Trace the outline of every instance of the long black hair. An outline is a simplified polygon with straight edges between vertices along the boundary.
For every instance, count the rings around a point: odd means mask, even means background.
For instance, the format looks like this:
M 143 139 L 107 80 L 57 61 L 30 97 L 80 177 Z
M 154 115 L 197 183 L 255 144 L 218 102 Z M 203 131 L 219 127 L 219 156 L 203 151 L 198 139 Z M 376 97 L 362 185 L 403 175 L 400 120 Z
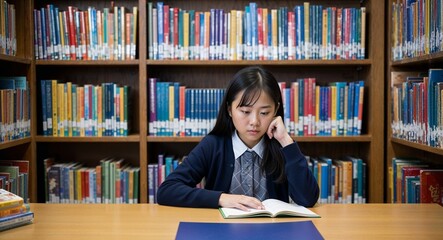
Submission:
M 262 91 L 266 93 L 274 102 L 276 110 L 276 116 L 284 117 L 282 98 L 281 92 L 277 81 L 272 73 L 260 66 L 250 66 L 242 69 L 234 75 L 233 79 L 229 82 L 222 102 L 219 111 L 216 123 L 210 134 L 221 136 L 231 136 L 235 130 L 235 127 L 229 113 L 229 108 L 239 92 L 244 91 L 238 106 L 231 106 L 233 107 L 252 106 L 258 99 Z M 266 136 L 264 137 L 265 143 L 263 160 L 260 167 L 262 171 L 268 174 L 276 177 L 277 182 L 283 182 L 285 178 L 284 167 L 284 160 L 281 151 L 281 144 L 274 138 L 270 139 Z

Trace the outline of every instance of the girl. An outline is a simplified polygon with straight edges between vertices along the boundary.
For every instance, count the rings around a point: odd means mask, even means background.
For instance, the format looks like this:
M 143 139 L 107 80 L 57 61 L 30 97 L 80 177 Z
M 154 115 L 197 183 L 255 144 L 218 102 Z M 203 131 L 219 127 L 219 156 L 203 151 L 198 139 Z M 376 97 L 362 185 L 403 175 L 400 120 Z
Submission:
M 283 122 L 283 109 L 281 93 L 277 80 L 270 72 L 261 67 L 254 66 L 244 68 L 237 73 L 229 84 L 222 102 L 214 128 L 189 154 L 187 158 L 169 175 L 159 188 L 157 194 L 157 200 L 159 204 L 176 206 L 213 208 L 224 207 L 231 207 L 245 210 L 249 208 L 258 209 L 263 209 L 262 201 L 268 198 L 273 198 L 288 202 L 290 197 L 296 204 L 311 208 L 317 201 L 319 194 L 319 188 L 316 180 L 307 166 L 307 161 L 297 145 L 288 134 Z M 195 187 L 205 177 L 205 189 Z

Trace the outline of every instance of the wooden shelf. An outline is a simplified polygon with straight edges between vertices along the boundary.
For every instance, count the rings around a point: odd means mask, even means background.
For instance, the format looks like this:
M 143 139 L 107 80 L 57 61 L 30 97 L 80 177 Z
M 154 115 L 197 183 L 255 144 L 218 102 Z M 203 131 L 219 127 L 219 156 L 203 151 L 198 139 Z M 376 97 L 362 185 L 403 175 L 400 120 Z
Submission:
M 100 60 L 36 60 L 36 65 L 46 65 L 61 66 L 65 65 L 72 66 L 70 65 L 79 66 L 85 65 L 90 66 L 116 66 L 131 65 L 138 66 L 139 62 L 139 60 L 126 60 L 122 61 Z
M 308 137 L 296 136 L 291 137 L 297 142 L 371 142 L 372 138 L 370 135 L 360 135 L 358 136 L 337 136 L 333 137 L 329 136 L 312 136 Z M 147 139 L 148 142 L 200 142 L 203 137 L 164 137 L 152 136 L 148 136 Z
M 114 137 L 109 136 L 101 137 L 62 137 L 40 136 L 36 136 L 35 139 L 36 142 L 67 142 L 65 143 L 74 142 L 122 142 L 120 143 L 129 142 L 137 142 L 141 141 L 139 135 L 128 135 L 130 136 Z
M 394 143 L 400 144 L 404 146 L 428 152 L 443 156 L 443 149 L 441 148 L 437 148 L 422 144 L 408 141 L 406 140 L 395 138 L 391 138 L 391 141 Z
M 16 63 L 27 64 L 31 64 L 32 60 L 30 59 L 14 56 L 6 55 L 4 54 L 0 54 L 0 61 L 11 62 Z
M 17 139 L 19 140 L 14 140 L 3 142 L 0 143 L 0 150 L 6 149 L 21 145 L 30 143 L 31 141 L 31 137 L 25 137 L 27 138 Z
M 372 61 L 368 59 L 362 60 L 284 60 L 280 61 L 262 60 L 204 60 L 189 60 L 185 61 L 181 60 L 147 60 L 146 62 L 148 66 L 166 65 L 181 66 L 188 66 L 186 65 L 195 66 L 245 66 L 252 65 L 275 66 L 366 66 L 371 65 Z

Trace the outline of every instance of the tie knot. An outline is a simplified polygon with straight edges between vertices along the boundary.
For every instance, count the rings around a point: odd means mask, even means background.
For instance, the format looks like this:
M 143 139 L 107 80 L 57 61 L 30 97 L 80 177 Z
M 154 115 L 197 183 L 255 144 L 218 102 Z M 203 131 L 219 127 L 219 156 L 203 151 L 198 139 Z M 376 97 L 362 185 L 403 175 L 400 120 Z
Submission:
M 253 161 L 255 159 L 256 155 L 257 154 L 253 151 L 247 151 L 243 154 L 243 158 L 247 161 Z

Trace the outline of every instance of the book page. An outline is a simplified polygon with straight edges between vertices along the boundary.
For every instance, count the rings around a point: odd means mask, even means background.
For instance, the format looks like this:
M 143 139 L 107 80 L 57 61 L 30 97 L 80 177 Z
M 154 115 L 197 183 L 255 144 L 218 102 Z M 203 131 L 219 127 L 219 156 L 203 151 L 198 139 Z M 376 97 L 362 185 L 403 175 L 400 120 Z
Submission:
M 269 211 L 265 210 L 249 209 L 249 211 L 244 211 L 239 209 L 233 208 L 220 208 L 220 211 L 221 209 L 223 215 L 228 218 L 236 216 L 237 217 L 244 217 L 261 215 L 266 216 L 270 216 L 271 214 Z
M 295 216 L 320 217 L 317 214 L 302 206 L 300 206 L 296 204 L 292 204 L 288 203 L 275 199 L 268 199 L 262 202 L 265 207 L 265 209 L 272 213 L 274 216 L 280 214 L 287 214 Z

